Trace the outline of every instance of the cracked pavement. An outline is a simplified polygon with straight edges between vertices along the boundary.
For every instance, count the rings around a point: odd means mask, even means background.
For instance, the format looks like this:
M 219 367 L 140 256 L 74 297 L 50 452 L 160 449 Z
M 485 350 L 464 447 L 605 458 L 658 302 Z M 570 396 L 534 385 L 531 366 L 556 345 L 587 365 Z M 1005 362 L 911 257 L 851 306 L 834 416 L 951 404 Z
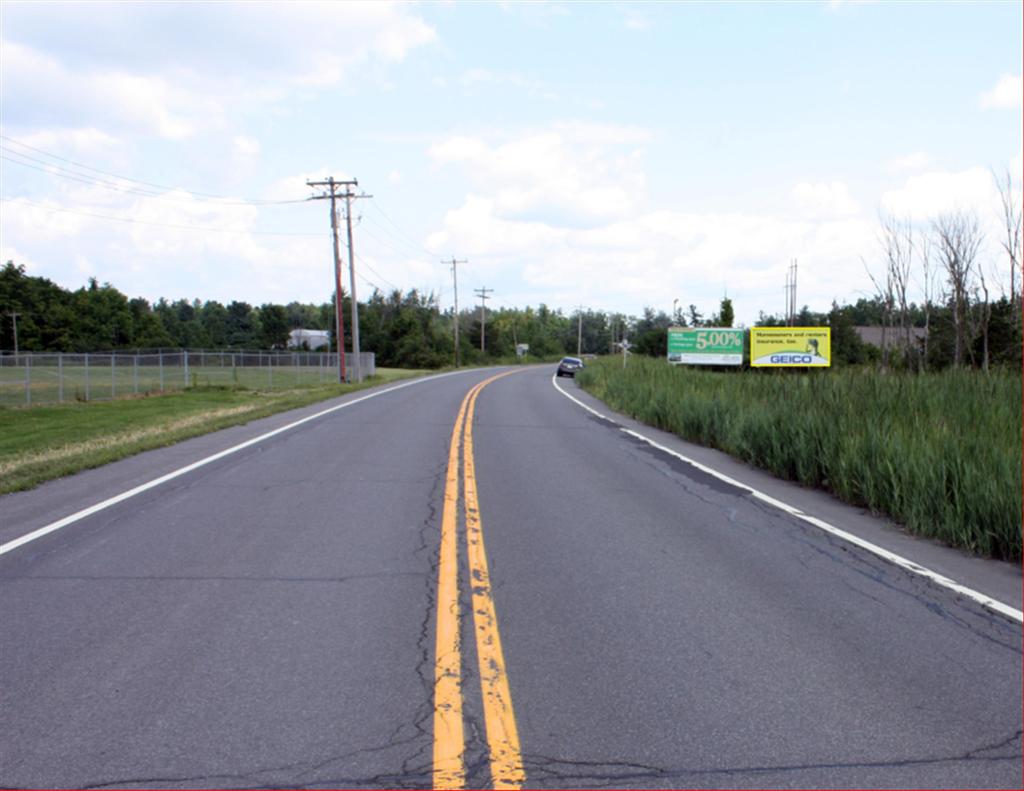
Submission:
M 493 591 L 527 777 L 526 788 L 1021 788 L 1021 627 L 773 508 L 587 414 L 553 390 L 547 366 L 492 383 L 479 397 L 474 435 L 477 481 Z M 460 400 L 491 371 L 475 371 L 395 391 L 273 438 L 0 557 L 0 711 L 0 788 L 428 788 L 431 780 L 437 550 L 449 439 Z M 279 415 L 0 499 L 0 537 L 10 537 L 294 418 Z M 467 786 L 486 789 L 491 781 L 471 611 L 471 579 L 462 556 L 460 583 Z M 828 520 L 848 512 L 812 501 L 797 487 L 781 483 L 771 494 Z M 982 565 L 980 573 L 1007 576 L 1006 567 Z

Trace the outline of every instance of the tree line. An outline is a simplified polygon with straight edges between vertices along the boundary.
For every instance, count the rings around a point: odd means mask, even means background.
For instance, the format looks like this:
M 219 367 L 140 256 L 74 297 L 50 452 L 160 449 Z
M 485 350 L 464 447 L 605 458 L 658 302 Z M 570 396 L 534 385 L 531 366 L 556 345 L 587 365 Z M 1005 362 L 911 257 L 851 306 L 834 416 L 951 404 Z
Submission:
M 916 240 L 911 224 L 883 216 L 881 227 L 882 274 L 870 273 L 878 293 L 850 304 L 833 304 L 829 312 L 813 312 L 806 306 L 794 317 L 760 314 L 756 326 L 830 326 L 833 362 L 918 370 L 960 366 L 1021 365 L 1021 299 L 1012 291 L 995 299 L 978 261 L 979 233 L 971 216 L 961 213 L 936 220 L 931 235 Z M 285 349 L 292 329 L 326 330 L 335 349 L 335 302 L 250 305 L 242 302 L 131 299 L 111 285 L 90 278 L 86 286 L 71 292 L 44 278 L 26 275 L 24 266 L 8 261 L 0 272 L 0 350 L 83 352 L 158 348 Z M 616 352 L 626 340 L 630 352 L 664 358 L 669 326 L 733 327 L 735 316 L 731 300 L 723 297 L 717 310 L 705 316 L 695 304 L 672 315 L 646 307 L 641 316 L 585 309 L 569 315 L 545 306 L 488 310 L 468 309 L 459 313 L 459 357 L 464 363 L 479 364 L 515 358 L 517 346 L 525 344 L 533 358 Z M 438 368 L 455 360 L 454 312 L 441 309 L 438 296 L 412 291 L 375 292 L 359 305 L 361 350 L 373 352 L 381 367 Z M 882 327 L 881 346 L 864 343 L 855 327 Z M 929 284 L 920 303 L 907 299 L 913 277 Z M 1017 238 L 1007 237 L 1012 266 L 1019 267 L 1019 213 Z M 345 323 L 345 346 L 351 350 L 351 328 Z M 350 316 L 350 299 L 343 295 L 343 315 Z

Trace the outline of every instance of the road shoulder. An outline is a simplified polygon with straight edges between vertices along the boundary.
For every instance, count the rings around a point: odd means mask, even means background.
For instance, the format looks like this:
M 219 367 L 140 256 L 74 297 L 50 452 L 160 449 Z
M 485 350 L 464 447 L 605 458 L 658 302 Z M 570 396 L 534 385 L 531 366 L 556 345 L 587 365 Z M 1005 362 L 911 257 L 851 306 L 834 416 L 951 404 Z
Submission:
M 652 441 L 811 516 L 975 590 L 1018 610 L 1022 607 L 1022 570 L 1020 565 L 978 557 L 929 539 L 911 535 L 891 520 L 842 502 L 825 491 L 803 487 L 796 483 L 778 479 L 765 471 L 750 466 L 720 451 L 687 442 L 675 435 L 645 424 L 613 410 L 603 402 L 588 393 L 573 380 L 558 379 L 557 384 L 564 392 L 613 421 L 624 429 L 638 433 Z

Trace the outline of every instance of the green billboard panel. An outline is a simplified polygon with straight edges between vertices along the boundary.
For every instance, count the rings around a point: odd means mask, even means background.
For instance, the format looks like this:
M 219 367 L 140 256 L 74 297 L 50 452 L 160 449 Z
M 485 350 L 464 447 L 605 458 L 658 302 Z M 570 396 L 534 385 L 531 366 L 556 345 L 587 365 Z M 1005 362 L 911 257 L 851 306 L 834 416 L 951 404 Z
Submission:
M 669 327 L 668 332 L 668 362 L 676 364 L 717 365 L 742 365 L 743 355 L 744 330 L 729 328 L 697 328 Z

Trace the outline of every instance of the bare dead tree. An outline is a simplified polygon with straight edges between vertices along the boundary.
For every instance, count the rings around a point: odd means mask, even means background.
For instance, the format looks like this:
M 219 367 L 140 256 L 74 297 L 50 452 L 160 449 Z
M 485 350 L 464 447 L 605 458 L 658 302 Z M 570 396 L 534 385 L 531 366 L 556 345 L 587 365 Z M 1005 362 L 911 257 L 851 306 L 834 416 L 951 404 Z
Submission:
M 927 363 L 929 347 L 930 321 L 934 300 L 938 294 L 937 271 L 933 258 L 932 241 L 928 236 L 924 235 L 917 247 L 918 255 L 921 267 L 921 278 L 919 285 L 923 300 L 923 311 L 925 320 L 923 345 L 918 370 L 923 371 Z
M 966 210 L 957 210 L 940 214 L 932 223 L 936 251 L 939 262 L 946 274 L 955 331 L 954 362 L 956 366 L 962 365 L 966 354 L 973 355 L 969 333 L 969 314 L 971 294 L 974 289 L 976 261 L 982 238 L 976 214 Z
M 888 368 L 890 360 L 888 335 L 893 323 L 893 312 L 895 301 L 894 288 L 890 270 L 886 268 L 884 274 L 876 276 L 862 257 L 862 264 L 875 289 L 875 298 L 881 307 L 882 315 L 881 351 L 882 355 L 881 363 L 883 370 Z
M 1003 214 L 1003 222 L 1006 235 L 1001 244 L 1008 256 L 1010 267 L 1010 304 L 1013 317 L 1014 337 L 1019 339 L 1021 328 L 1021 317 L 1017 310 L 1024 305 L 1024 300 L 1018 292 L 1017 275 L 1022 266 L 1022 209 L 1019 199 L 1013 189 L 1012 175 L 1008 167 L 1001 176 L 992 171 L 999 192 Z M 1024 287 L 1024 270 L 1021 270 L 1021 283 Z
M 910 285 L 914 254 L 914 245 L 912 225 L 909 218 L 902 219 L 890 214 L 880 214 L 881 229 L 880 234 L 880 241 L 883 247 L 890 292 L 895 314 L 893 321 L 894 325 L 898 323 L 902 356 L 908 365 L 914 350 L 911 338 L 912 334 L 908 294 Z
M 987 372 L 989 368 L 989 332 L 992 310 L 989 291 L 984 272 L 984 268 L 979 266 L 978 271 L 979 288 L 975 290 L 976 296 L 974 309 L 970 314 L 972 319 L 970 336 L 977 337 L 980 333 L 982 340 L 982 369 Z M 977 297 L 979 290 L 981 295 Z
M 890 362 L 890 335 L 897 332 L 894 345 L 898 348 L 904 361 L 909 365 L 912 352 L 911 333 L 908 297 L 912 269 L 914 248 L 912 228 L 909 219 L 899 219 L 893 215 L 879 212 L 880 228 L 877 238 L 883 254 L 884 271 L 879 274 L 873 273 L 864 261 L 865 269 L 874 286 L 876 297 L 882 309 L 882 367 L 887 368 Z

